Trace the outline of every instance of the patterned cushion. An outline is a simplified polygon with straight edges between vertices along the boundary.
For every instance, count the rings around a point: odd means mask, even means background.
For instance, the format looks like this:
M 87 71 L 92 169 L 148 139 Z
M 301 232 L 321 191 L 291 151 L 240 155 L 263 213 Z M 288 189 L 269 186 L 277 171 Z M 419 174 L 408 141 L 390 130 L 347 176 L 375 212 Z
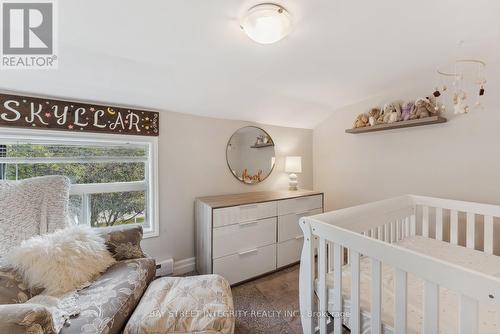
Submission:
M 99 233 L 104 237 L 109 250 L 113 255 L 115 259 L 119 261 L 121 260 L 141 258 L 146 257 L 141 248 L 140 244 L 143 234 L 142 226 L 138 225 L 132 226 L 121 226 L 102 228 L 97 229 Z
M 126 326 L 123 334 L 175 333 L 211 333 L 232 334 L 234 330 L 234 308 L 230 286 L 226 280 L 218 275 L 205 275 L 189 277 L 170 277 L 158 279 L 151 283 Z
M 53 324 L 52 316 L 48 309 L 42 306 L 38 305 L 24 303 L 20 304 L 0 305 L 0 333 L 19 334 L 54 334 L 57 333 Z
M 8 270 L 4 269 L 5 270 L 0 270 L 0 304 L 10 304 L 23 303 L 34 296 L 34 295 L 41 291 L 32 291 L 26 287 L 21 278 L 13 271 Z
M 125 324 L 147 287 L 154 277 L 155 273 L 155 260 L 148 258 L 142 258 L 129 260 L 121 261 L 113 265 L 101 276 L 88 287 L 78 292 L 81 311 L 77 317 L 71 319 L 70 326 L 63 328 L 60 334 L 74 334 L 78 333 L 87 334 L 99 334 L 103 333 L 110 334 L 121 333 Z

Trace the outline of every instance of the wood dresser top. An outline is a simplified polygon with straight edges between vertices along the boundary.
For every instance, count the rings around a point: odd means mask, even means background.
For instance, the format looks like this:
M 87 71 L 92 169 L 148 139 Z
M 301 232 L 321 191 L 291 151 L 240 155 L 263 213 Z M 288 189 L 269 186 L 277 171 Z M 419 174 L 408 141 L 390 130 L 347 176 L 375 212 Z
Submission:
M 209 196 L 197 198 L 200 201 L 206 204 L 214 209 L 218 208 L 234 206 L 257 203 L 273 201 L 315 195 L 321 195 L 323 192 L 301 189 L 294 191 L 285 190 L 277 191 L 268 191 L 252 192 L 236 194 Z

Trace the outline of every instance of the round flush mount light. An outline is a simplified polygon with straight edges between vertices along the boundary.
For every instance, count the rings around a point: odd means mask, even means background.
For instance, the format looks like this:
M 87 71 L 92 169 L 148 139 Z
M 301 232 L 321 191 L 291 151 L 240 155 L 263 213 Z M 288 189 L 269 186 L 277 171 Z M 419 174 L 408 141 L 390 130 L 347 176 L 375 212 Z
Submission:
M 241 20 L 240 25 L 250 39 L 262 44 L 271 44 L 276 42 L 288 35 L 291 29 L 291 19 L 289 14 L 286 9 L 276 4 L 265 3 L 257 5 L 249 9 L 245 16 Z

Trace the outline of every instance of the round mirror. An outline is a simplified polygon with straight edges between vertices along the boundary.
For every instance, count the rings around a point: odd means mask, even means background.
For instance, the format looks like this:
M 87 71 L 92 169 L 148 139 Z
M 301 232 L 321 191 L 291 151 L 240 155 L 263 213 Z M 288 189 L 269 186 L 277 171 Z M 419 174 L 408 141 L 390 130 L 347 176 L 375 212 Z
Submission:
M 275 154 L 274 143 L 269 134 L 260 128 L 253 126 L 248 126 L 239 129 L 232 135 L 227 145 L 226 152 L 226 157 L 228 166 L 234 176 L 240 181 L 246 184 L 256 184 L 266 179 L 271 173 L 275 164 Z

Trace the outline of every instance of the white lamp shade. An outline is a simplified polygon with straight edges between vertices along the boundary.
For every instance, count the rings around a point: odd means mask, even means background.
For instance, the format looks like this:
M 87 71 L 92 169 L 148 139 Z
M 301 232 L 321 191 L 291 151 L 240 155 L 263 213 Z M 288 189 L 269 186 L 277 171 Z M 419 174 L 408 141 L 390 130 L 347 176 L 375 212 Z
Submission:
M 256 42 L 263 44 L 270 44 L 276 42 L 287 36 L 291 29 L 291 21 L 288 12 L 283 8 L 275 4 L 261 4 L 251 8 L 245 17 L 241 20 L 240 24 L 242 28 L 248 36 L 250 38 Z
M 301 158 L 300 156 L 288 156 L 286 157 L 285 166 L 285 172 L 292 173 L 302 173 Z

